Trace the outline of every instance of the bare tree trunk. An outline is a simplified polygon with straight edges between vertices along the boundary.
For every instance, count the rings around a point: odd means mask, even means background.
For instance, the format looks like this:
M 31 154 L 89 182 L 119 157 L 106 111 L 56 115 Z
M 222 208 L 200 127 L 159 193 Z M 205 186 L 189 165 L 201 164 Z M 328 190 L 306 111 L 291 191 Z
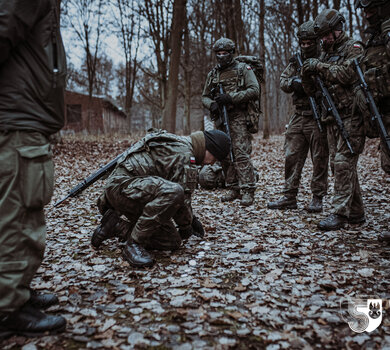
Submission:
M 333 8 L 337 10 L 340 10 L 341 0 L 334 0 L 333 2 L 334 4 Z
M 267 73 L 265 58 L 265 37 L 264 39 L 265 33 L 265 0 L 260 0 L 260 25 L 259 29 L 260 29 L 259 33 L 260 53 L 260 57 L 264 65 L 264 77 L 261 89 L 264 121 L 263 122 L 263 138 L 268 139 L 270 135 L 269 125 L 268 112 L 267 98 L 266 79 L 267 81 L 266 75 L 267 77 L 266 71 Z
M 302 2 L 301 0 L 297 0 L 296 3 L 297 1 L 297 6 L 298 20 L 298 24 L 300 25 L 304 22 L 304 18 Z
M 191 96 L 192 92 L 191 85 L 192 71 L 190 55 L 190 42 L 188 24 L 188 19 L 186 16 L 186 21 L 184 37 L 184 77 L 185 89 L 184 93 L 185 99 L 184 111 L 183 126 L 183 131 L 186 135 L 190 133 L 191 129 L 191 122 L 190 118 L 191 110 Z
M 178 85 L 178 79 L 182 42 L 182 35 L 185 23 L 186 9 L 186 0 L 174 0 L 171 30 L 171 36 L 170 40 L 171 46 L 171 55 L 169 67 L 169 72 L 167 92 L 167 100 L 164 108 L 163 117 L 163 128 L 170 132 L 176 132 L 176 106 L 178 91 L 177 87 Z

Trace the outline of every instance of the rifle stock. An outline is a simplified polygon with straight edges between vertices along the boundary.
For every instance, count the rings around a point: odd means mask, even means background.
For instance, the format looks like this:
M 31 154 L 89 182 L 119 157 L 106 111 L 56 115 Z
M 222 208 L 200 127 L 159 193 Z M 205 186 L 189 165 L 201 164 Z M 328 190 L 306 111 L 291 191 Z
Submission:
M 365 80 L 364 75 L 357 59 L 354 59 L 353 62 L 359 79 L 360 85 L 362 89 L 366 99 L 368 105 L 370 110 L 372 119 L 376 121 L 378 127 L 380 132 L 380 136 L 384 142 L 386 146 L 388 151 L 390 152 L 390 138 L 388 134 L 381 115 L 378 109 L 372 94 Z

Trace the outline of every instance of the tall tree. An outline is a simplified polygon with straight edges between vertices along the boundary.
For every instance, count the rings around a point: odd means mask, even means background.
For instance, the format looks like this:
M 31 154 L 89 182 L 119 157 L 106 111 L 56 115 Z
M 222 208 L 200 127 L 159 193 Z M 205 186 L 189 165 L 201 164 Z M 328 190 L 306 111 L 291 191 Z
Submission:
M 166 102 L 163 114 L 163 128 L 171 132 L 176 132 L 176 107 L 178 91 L 178 83 L 180 62 L 182 42 L 182 36 L 185 24 L 186 12 L 186 6 L 187 0 L 174 0 L 172 21 L 170 33 L 170 42 L 171 54 L 169 68 L 169 74 L 167 88 L 167 102 Z
M 259 32 L 260 53 L 260 57 L 264 65 L 264 77 L 263 82 L 261 87 L 262 93 L 263 117 L 264 115 L 263 124 L 263 138 L 268 139 L 270 135 L 268 110 L 267 91 L 267 87 L 266 83 L 267 79 L 267 73 L 265 57 L 265 0 L 260 0 L 259 23 L 260 21 Z

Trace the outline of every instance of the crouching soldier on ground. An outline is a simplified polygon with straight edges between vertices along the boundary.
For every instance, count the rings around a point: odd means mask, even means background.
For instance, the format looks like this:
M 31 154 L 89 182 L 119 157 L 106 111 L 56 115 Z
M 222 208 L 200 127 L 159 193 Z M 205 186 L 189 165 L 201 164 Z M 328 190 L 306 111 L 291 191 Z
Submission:
M 193 215 L 191 205 L 191 195 L 197 184 L 197 165 L 214 164 L 216 160 L 222 161 L 228 154 L 230 149 L 230 142 L 228 136 L 220 130 L 204 131 L 199 131 L 187 136 L 179 136 L 162 131 L 150 133 L 134 145 L 124 157 L 118 161 L 116 168 L 110 176 L 103 195 L 98 199 L 98 207 L 103 216 L 101 223 L 93 234 L 91 243 L 95 249 L 99 248 L 102 242 L 109 238 L 116 237 L 123 238 L 126 242 L 123 252 L 123 258 L 135 267 L 146 267 L 154 265 L 154 259 L 147 250 L 174 250 L 179 248 L 183 239 L 188 239 L 192 234 L 203 236 L 204 232 L 201 222 Z M 122 214 L 126 217 L 126 221 L 121 219 Z

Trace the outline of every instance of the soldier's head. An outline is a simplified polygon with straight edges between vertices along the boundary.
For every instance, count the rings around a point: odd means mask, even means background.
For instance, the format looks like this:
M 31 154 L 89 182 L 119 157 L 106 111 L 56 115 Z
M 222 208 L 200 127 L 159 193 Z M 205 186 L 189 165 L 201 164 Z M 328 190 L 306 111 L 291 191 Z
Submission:
M 327 51 L 330 49 L 343 32 L 343 26 L 345 19 L 343 15 L 338 11 L 334 9 L 326 9 L 319 14 L 316 18 L 314 22 L 314 30 L 320 40 L 321 40 L 323 49 Z
M 230 151 L 231 143 L 230 139 L 227 134 L 221 131 L 217 130 L 212 130 L 210 131 L 204 131 L 205 143 L 205 149 L 206 147 L 205 155 L 203 161 L 203 165 L 210 164 L 214 164 L 216 160 L 222 161 L 226 158 Z
M 220 38 L 214 43 L 213 48 L 214 53 L 215 51 L 217 61 L 220 68 L 224 68 L 228 66 L 232 61 L 233 59 L 233 55 L 235 51 L 235 45 L 233 41 L 227 38 Z
M 297 35 L 299 42 L 300 47 L 303 54 L 306 58 L 315 57 L 318 55 L 317 42 L 317 36 L 314 30 L 314 21 L 308 21 L 301 24 L 298 28 Z
M 361 8 L 363 9 L 366 18 L 370 26 L 379 26 L 382 22 L 390 17 L 390 0 L 355 0 L 354 4 L 356 9 Z

